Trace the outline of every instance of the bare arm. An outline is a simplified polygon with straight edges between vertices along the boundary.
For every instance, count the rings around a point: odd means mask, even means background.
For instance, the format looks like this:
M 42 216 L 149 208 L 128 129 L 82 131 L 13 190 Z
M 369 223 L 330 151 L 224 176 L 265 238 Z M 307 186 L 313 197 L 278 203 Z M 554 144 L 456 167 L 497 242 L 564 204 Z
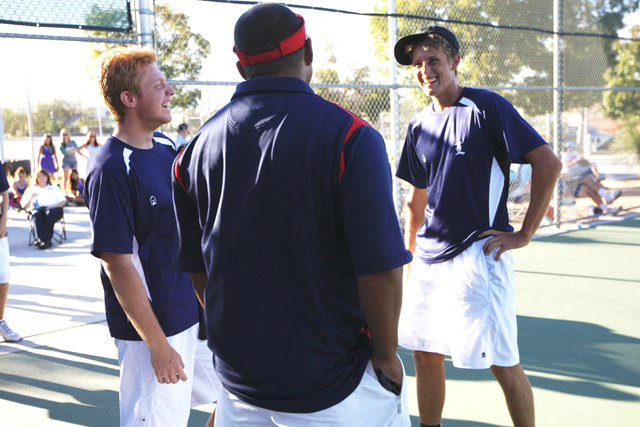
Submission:
M 0 238 L 4 238 L 7 234 L 7 223 L 8 219 L 9 201 L 9 197 L 8 190 L 1 192 L 0 195 L 2 199 L 0 203 L 1 214 L 0 219 Z
M 184 364 L 180 356 L 170 345 L 154 313 L 141 280 L 131 260 L 131 254 L 126 254 L 107 252 L 102 252 L 101 257 L 105 270 L 111 282 L 117 297 L 125 312 L 135 328 L 151 352 L 151 361 L 158 383 L 176 383 L 180 380 L 186 381 L 187 377 L 183 370 Z
M 407 200 L 406 214 L 405 237 L 407 249 L 414 253 L 416 245 L 416 235 L 419 229 L 425 221 L 425 211 L 427 204 L 427 189 L 420 189 L 412 186 L 408 201 Z
M 528 244 L 538 228 L 548 208 L 552 194 L 562 167 L 562 163 L 546 144 L 533 150 L 524 156 L 525 160 L 531 164 L 532 170 L 530 201 L 521 229 L 515 233 L 490 230 L 481 233 L 479 237 L 493 236 L 486 241 L 483 249 L 487 256 L 495 247 L 500 247 L 496 255 L 496 261 L 506 250 L 521 248 Z
M 204 291 L 208 280 L 208 276 L 206 272 L 200 273 L 190 273 L 190 277 L 195 291 L 200 304 L 204 307 Z
M 397 335 L 402 296 L 402 267 L 376 274 L 357 276 L 359 294 L 365 317 L 371 333 L 372 353 L 372 364 L 376 370 L 380 370 L 390 379 L 400 385 L 402 384 L 402 367 L 397 355 L 398 340 Z

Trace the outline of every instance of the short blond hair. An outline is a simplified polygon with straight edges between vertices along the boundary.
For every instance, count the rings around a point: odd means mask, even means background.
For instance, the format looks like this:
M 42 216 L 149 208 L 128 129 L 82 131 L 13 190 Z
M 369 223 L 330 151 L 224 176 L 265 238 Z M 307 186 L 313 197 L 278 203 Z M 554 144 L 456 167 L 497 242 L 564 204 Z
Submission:
M 458 53 L 453 45 L 443 37 L 437 34 L 430 34 L 425 36 L 425 39 L 420 41 L 413 44 L 409 44 L 405 46 L 405 52 L 411 57 L 415 48 L 420 47 L 426 50 L 426 48 L 431 47 L 440 49 L 448 58 L 450 62 L 457 53 Z
M 139 93 L 141 81 L 140 69 L 147 65 L 157 63 L 157 58 L 156 54 L 153 50 L 146 48 L 130 48 L 116 48 L 107 52 L 101 57 L 99 79 L 100 91 L 106 104 L 112 113 L 117 122 L 122 122 L 126 113 L 126 107 L 121 100 L 120 96 L 122 92 L 127 91 L 137 94 Z

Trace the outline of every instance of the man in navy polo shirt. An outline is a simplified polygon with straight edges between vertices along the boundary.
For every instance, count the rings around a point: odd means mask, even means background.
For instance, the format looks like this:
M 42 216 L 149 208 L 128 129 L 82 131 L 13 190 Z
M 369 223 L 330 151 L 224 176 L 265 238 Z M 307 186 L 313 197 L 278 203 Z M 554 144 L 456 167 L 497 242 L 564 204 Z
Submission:
M 397 322 L 400 307 L 402 266 L 412 259 L 404 247 L 392 199 L 390 166 L 382 137 L 363 120 L 314 94 L 308 83 L 312 75 L 313 50 L 305 32 L 303 19 L 281 4 L 263 3 L 251 8 L 237 20 L 234 36 L 239 72 L 247 80 L 238 86 L 231 102 L 206 123 L 174 163 L 174 201 L 180 236 L 179 264 L 191 274 L 196 290 L 205 305 L 209 344 L 214 353 L 215 368 L 225 389 L 220 395 L 215 420 L 217 426 L 256 425 L 310 426 L 327 423 L 337 426 L 384 426 L 409 425 L 402 366 L 397 355 Z
M 189 418 L 193 385 L 198 328 L 198 303 L 188 276 L 176 267 L 175 257 L 178 241 L 171 194 L 171 168 L 176 152 L 162 134 L 153 133 L 157 128 L 171 121 L 170 98 L 175 93 L 156 64 L 156 56 L 153 50 L 130 48 L 110 50 L 102 59 L 99 81 L 102 94 L 117 123 L 116 130 L 96 155 L 87 178 L 85 194 L 93 231 L 92 254 L 101 259 L 101 277 L 104 288 L 107 322 L 118 349 L 118 359 L 120 367 L 120 422 L 122 426 L 186 426 Z
M 404 297 L 399 327 L 399 343 L 404 347 L 414 350 L 421 427 L 440 426 L 445 396 L 444 355 L 451 355 L 454 366 L 473 369 L 491 369 L 504 391 L 508 408 L 515 426 L 534 426 L 533 396 L 529 382 L 519 362 L 513 274 L 512 250 L 527 245 L 538 227 L 547 209 L 561 166 L 560 162 L 537 132 L 524 120 L 507 100 L 493 92 L 459 86 L 455 73 L 461 60 L 458 42 L 453 32 L 439 26 L 430 26 L 399 40 L 395 47 L 395 57 L 400 64 L 412 66 L 418 82 L 433 103 L 411 120 L 396 175 L 413 186 L 407 205 L 406 234 L 409 248 L 415 255 Z M 509 224 L 506 204 L 510 161 L 532 164 L 531 201 L 521 229 L 516 233 Z

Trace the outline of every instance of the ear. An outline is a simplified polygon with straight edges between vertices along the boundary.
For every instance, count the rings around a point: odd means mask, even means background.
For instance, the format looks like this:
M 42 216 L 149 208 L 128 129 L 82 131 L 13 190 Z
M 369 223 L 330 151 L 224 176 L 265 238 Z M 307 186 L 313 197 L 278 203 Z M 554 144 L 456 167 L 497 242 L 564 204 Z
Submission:
M 243 66 L 241 65 L 240 61 L 237 61 L 236 63 L 236 67 L 239 73 L 245 81 L 246 79 L 247 81 L 247 76 Z
M 305 48 L 304 53 L 304 61 L 306 66 L 308 66 L 312 64 L 313 60 L 313 52 L 312 43 L 310 38 L 307 38 L 304 45 Z
M 461 56 L 459 54 L 455 54 L 451 62 L 452 66 L 452 70 L 457 70 L 457 68 L 459 65 L 461 60 Z
M 127 107 L 130 108 L 134 108 L 135 106 L 135 101 L 134 97 L 132 93 L 128 91 L 122 91 L 120 95 L 120 99 L 123 104 Z

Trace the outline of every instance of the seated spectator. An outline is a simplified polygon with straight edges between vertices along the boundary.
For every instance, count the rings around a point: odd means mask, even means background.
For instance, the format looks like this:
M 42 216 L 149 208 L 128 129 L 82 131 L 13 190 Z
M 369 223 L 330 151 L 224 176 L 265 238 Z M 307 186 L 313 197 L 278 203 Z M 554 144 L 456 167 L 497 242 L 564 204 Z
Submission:
M 566 150 L 562 155 L 563 168 L 561 176 L 567 189 L 575 188 L 574 197 L 590 197 L 600 211 L 594 209 L 594 213 L 600 213 L 613 214 L 618 212 L 621 208 L 611 208 L 608 206 L 622 194 L 621 190 L 617 190 L 613 192 L 606 189 L 597 179 L 593 169 L 592 164 L 582 157 L 577 151 L 577 147 L 574 141 L 569 141 L 566 145 Z
M 37 236 L 36 245 L 41 249 L 49 249 L 52 245 L 51 240 L 55 223 L 61 219 L 63 215 L 63 208 L 66 203 L 66 198 L 60 188 L 56 185 L 52 185 L 50 173 L 41 168 L 37 174 L 34 181 L 34 185 L 29 186 L 22 198 L 22 208 L 27 209 L 32 208 L 31 213 L 35 219 Z
M 12 189 L 10 193 L 10 203 L 12 207 L 20 208 L 20 202 L 24 193 L 29 185 L 27 174 L 24 168 L 21 166 L 16 169 L 14 176 L 14 180 L 12 185 Z
M 78 171 L 76 169 L 72 169 L 70 173 L 68 184 L 67 193 L 66 197 L 69 203 L 73 203 L 80 206 L 85 206 L 86 204 L 84 198 L 84 189 L 85 183 L 84 179 L 79 177 Z
M 187 139 L 189 131 L 189 127 L 187 123 L 180 123 L 177 129 L 176 146 L 176 147 L 178 151 L 182 150 L 188 143 Z

